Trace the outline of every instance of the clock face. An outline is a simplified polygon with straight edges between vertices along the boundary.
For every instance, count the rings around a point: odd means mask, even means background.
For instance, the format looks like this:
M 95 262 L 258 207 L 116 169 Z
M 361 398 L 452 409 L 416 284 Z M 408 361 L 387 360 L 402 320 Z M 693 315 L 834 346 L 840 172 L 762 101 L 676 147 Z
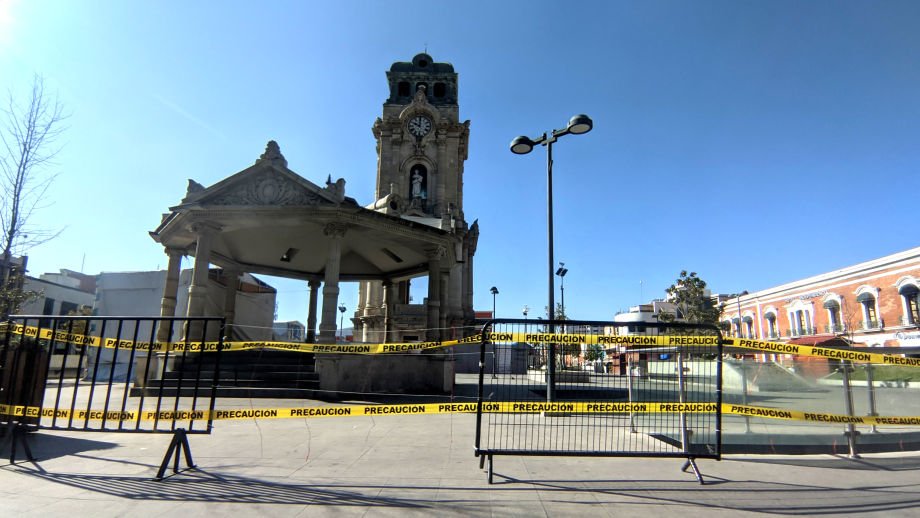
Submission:
M 410 119 L 408 123 L 408 129 L 411 134 L 416 137 L 422 137 L 426 135 L 430 132 L 432 125 L 431 120 L 424 116 L 419 115 Z

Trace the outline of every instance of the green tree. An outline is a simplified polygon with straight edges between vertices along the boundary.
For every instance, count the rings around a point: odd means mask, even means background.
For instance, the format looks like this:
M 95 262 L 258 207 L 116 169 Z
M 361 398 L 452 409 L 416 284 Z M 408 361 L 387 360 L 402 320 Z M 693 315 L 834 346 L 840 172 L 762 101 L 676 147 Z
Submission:
M 672 314 L 663 312 L 659 314 L 659 319 L 666 322 L 675 321 L 685 321 L 690 323 L 718 325 L 720 310 L 714 303 L 710 294 L 706 287 L 707 283 L 697 276 L 696 272 L 689 272 L 682 270 L 677 281 L 665 290 L 668 295 L 667 300 L 676 305 L 676 314 Z
M 586 361 L 592 361 L 601 360 L 604 358 L 605 354 L 604 348 L 599 344 L 591 344 L 586 351 L 585 356 Z

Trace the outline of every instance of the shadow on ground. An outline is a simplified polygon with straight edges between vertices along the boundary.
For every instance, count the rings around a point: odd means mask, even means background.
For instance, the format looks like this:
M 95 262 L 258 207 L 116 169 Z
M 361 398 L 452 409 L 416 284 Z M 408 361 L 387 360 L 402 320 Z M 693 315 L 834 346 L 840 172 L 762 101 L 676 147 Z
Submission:
M 287 504 L 344 507 L 371 507 L 416 510 L 428 512 L 468 514 L 490 508 L 512 509 L 529 499 L 539 499 L 543 507 L 550 510 L 556 505 L 584 506 L 585 513 L 604 505 L 627 505 L 636 512 L 648 505 L 647 512 L 659 512 L 662 505 L 680 505 L 710 509 L 796 515 L 851 514 L 909 509 L 920 506 L 920 485 L 914 484 L 838 488 L 823 485 L 755 480 L 731 481 L 707 475 L 707 485 L 701 486 L 694 480 L 526 480 L 496 474 L 496 484 L 445 485 L 417 480 L 418 484 L 364 484 L 270 481 L 235 475 L 221 475 L 212 471 L 190 470 L 160 481 L 136 476 L 113 476 L 89 474 L 53 474 L 23 465 L 16 468 L 21 474 L 45 481 L 134 501 L 210 502 L 249 504 Z M 884 459 L 861 463 L 828 459 L 820 467 L 843 469 L 909 469 L 920 460 L 900 463 L 893 461 L 909 459 Z M 737 462 L 766 462 L 745 460 Z

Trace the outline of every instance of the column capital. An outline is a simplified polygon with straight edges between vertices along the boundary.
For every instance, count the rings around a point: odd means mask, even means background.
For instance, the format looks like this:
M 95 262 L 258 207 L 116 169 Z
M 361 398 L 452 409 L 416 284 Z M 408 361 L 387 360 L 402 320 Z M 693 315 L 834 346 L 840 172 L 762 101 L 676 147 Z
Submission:
M 444 256 L 446 252 L 446 248 L 443 246 L 435 246 L 437 247 L 425 248 L 425 254 L 429 260 L 436 260 L 440 259 Z
M 210 235 L 218 232 L 222 230 L 222 226 L 212 222 L 204 221 L 198 221 L 192 223 L 188 225 L 188 229 L 192 232 L 201 235 Z
M 187 250 L 183 248 L 172 247 L 166 246 L 164 248 L 164 252 L 167 256 L 171 258 L 176 257 L 181 257 L 187 255 Z
M 323 282 L 317 279 L 310 279 L 306 282 L 308 282 L 308 286 L 312 289 L 318 289 L 322 283 Z
M 339 222 L 330 222 L 325 225 L 323 231 L 324 235 L 335 238 L 337 237 L 340 238 L 344 236 L 348 228 L 346 224 Z

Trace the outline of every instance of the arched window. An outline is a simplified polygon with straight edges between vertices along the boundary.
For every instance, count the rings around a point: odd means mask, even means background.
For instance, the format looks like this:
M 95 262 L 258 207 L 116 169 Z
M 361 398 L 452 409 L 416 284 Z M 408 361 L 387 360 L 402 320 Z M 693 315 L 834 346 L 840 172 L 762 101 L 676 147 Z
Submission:
M 764 317 L 767 323 L 767 334 L 766 338 L 774 339 L 779 337 L 779 331 L 777 327 L 776 318 L 776 314 L 772 312 L 764 314 Z
M 876 305 L 876 299 L 874 295 L 868 291 L 862 291 L 857 297 L 857 303 L 859 303 L 861 307 L 863 316 L 863 329 L 876 329 L 880 327 L 880 323 L 877 316 Z
M 398 82 L 398 90 L 397 95 L 400 97 L 410 97 L 410 86 L 409 82 L 405 81 Z
M 828 324 L 825 331 L 829 333 L 839 333 L 844 332 L 844 328 L 841 317 L 841 311 L 839 302 L 836 300 L 826 300 L 824 303 L 824 307 L 827 311 L 828 317 Z
M 742 317 L 743 329 L 743 333 L 742 337 L 750 339 L 754 337 L 753 324 L 753 317 L 750 315 L 745 315 Z
M 916 325 L 920 324 L 920 299 L 920 290 L 915 284 L 905 284 L 898 290 L 903 300 L 904 306 L 904 314 L 902 325 Z

